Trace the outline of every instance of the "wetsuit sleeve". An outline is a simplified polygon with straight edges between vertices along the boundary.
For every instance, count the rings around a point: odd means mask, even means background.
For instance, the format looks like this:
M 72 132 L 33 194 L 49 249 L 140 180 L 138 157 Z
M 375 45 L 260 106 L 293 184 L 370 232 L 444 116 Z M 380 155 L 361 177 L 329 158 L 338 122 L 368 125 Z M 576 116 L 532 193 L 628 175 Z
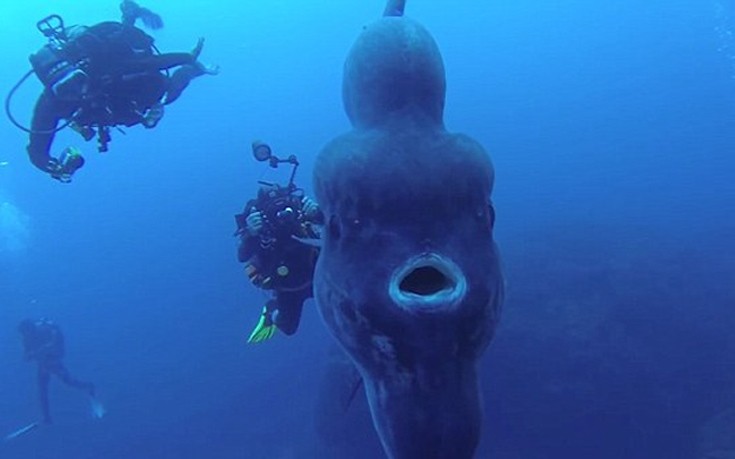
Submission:
M 64 111 L 64 108 L 59 105 L 48 90 L 45 90 L 38 99 L 34 109 L 31 127 L 32 132 L 29 137 L 29 142 L 27 150 L 30 159 L 33 165 L 45 172 L 53 172 L 53 161 L 49 152 L 55 135 L 54 131 L 62 119 L 71 115 L 71 110 Z
M 243 262 L 247 261 L 257 253 L 260 243 L 260 238 L 249 235 L 244 227 L 239 228 L 238 233 L 240 237 L 240 244 L 238 248 L 238 261 Z M 242 214 L 243 223 L 248 215 L 255 210 L 257 210 L 256 204 L 256 200 L 251 200 L 246 205 Z
M 247 235 L 243 235 L 241 239 L 240 245 L 238 251 L 238 260 L 243 263 L 253 257 L 257 252 L 259 247 L 260 242 L 258 237 L 251 236 Z

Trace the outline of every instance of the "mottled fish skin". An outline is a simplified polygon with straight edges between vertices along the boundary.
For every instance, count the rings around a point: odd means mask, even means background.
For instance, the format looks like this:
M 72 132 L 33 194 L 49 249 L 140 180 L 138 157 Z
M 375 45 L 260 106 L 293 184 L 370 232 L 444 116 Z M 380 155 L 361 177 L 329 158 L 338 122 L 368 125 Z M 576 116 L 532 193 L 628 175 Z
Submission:
M 315 298 L 325 324 L 357 366 L 363 378 L 375 426 L 387 455 L 397 459 L 472 458 L 479 439 L 482 407 L 475 364 L 491 340 L 499 319 L 503 293 L 503 282 L 498 251 L 493 239 L 494 213 L 490 199 L 494 178 L 492 163 L 481 145 L 467 136 L 446 131 L 443 122 L 445 89 L 444 68 L 439 50 L 430 34 L 415 21 L 402 17 L 404 1 L 389 1 L 384 18 L 366 27 L 349 54 L 344 70 L 343 99 L 353 129 L 328 143 L 319 154 L 314 173 L 314 191 L 327 220 L 322 248 L 315 273 Z

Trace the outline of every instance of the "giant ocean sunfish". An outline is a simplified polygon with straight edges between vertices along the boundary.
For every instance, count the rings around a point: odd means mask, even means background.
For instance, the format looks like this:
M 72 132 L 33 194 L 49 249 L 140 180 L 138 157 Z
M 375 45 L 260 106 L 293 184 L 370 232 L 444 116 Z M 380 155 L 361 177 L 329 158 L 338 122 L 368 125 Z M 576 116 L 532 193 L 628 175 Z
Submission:
M 446 132 L 443 122 L 445 79 L 442 57 L 431 35 L 418 23 L 403 16 L 404 1 L 389 1 L 383 18 L 365 28 L 349 54 L 344 68 L 343 101 L 353 129 L 328 143 L 319 154 L 314 173 L 315 192 L 327 222 L 315 275 L 315 298 L 324 321 L 362 374 L 374 424 L 388 457 L 401 459 L 472 458 L 479 439 L 482 408 L 475 364 L 492 337 L 499 319 L 503 292 L 503 282 L 497 249 L 493 239 L 494 212 L 490 199 L 495 173 L 484 148 L 468 136 Z

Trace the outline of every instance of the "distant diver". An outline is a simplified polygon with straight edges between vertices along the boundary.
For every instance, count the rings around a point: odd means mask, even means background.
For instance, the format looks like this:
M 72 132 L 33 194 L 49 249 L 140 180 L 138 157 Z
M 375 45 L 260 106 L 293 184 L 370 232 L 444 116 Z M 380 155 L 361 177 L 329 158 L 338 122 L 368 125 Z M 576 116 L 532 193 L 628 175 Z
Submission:
M 248 339 L 251 344 L 271 339 L 277 328 L 287 335 L 293 335 L 298 327 L 304 302 L 313 296 L 312 285 L 314 268 L 319 250 L 315 243 L 319 236 L 317 228 L 323 223 L 323 217 L 317 204 L 305 194 L 303 190 L 294 184 L 295 173 L 299 163 L 294 155 L 282 160 L 273 155 L 269 146 L 256 141 L 253 145 L 253 155 L 260 161 L 268 161 L 273 168 L 280 163 L 292 164 L 293 168 L 289 182 L 286 186 L 261 181 L 257 197 L 248 201 L 242 213 L 236 216 L 237 230 L 235 234 L 239 237 L 238 260 L 245 264 L 245 271 L 252 284 L 261 289 L 274 292 L 272 299 L 268 300 L 263 308 L 258 322 Z
M 50 42 L 30 57 L 32 68 L 8 94 L 5 104 L 6 114 L 17 127 L 29 133 L 28 154 L 32 164 L 55 179 L 64 182 L 70 182 L 75 172 L 86 162 L 77 148 L 66 148 L 58 158 L 51 156 L 50 151 L 55 134 L 66 127 L 74 129 L 87 141 L 97 138 L 99 152 L 108 151 L 111 128 L 142 124 L 146 129 L 155 127 L 163 115 L 165 106 L 175 101 L 194 78 L 205 74 L 216 75 L 219 67 L 203 65 L 198 59 L 204 42 L 201 37 L 192 52 L 159 53 L 151 36 L 134 25 L 139 18 L 147 28 L 156 29 L 164 27 L 160 16 L 130 0 L 124 0 L 120 6 L 122 13 L 121 22 L 109 21 L 90 26 L 65 26 L 61 16 L 51 15 L 38 22 L 37 26 Z M 23 126 L 13 116 L 10 109 L 11 99 L 18 87 L 34 72 L 45 88 L 36 102 L 30 128 Z M 171 75 L 167 70 L 178 67 Z
M 21 335 L 24 351 L 24 357 L 26 361 L 33 361 L 37 362 L 38 376 L 37 380 L 39 397 L 43 417 L 42 422 L 50 425 L 52 421 L 49 402 L 49 385 L 51 376 L 55 376 L 65 384 L 82 391 L 89 396 L 95 416 L 100 417 L 104 414 L 101 406 L 95 397 L 95 386 L 90 382 L 81 381 L 73 377 L 63 363 L 65 351 L 64 337 L 60 327 L 49 319 L 43 318 L 38 320 L 26 319 L 20 322 L 17 329 Z
M 445 72 L 440 52 L 430 33 L 417 22 L 403 16 L 404 1 L 390 0 L 383 18 L 365 27 L 345 61 L 342 87 L 343 103 L 353 129 L 329 142 L 318 155 L 314 170 L 314 191 L 327 221 L 314 277 L 315 300 L 324 323 L 353 361 L 361 375 L 375 427 L 387 456 L 392 459 L 472 459 L 481 436 L 482 405 L 476 365 L 499 323 L 504 287 L 499 254 L 494 238 L 495 213 L 491 199 L 495 171 L 484 147 L 468 136 L 446 131 L 443 119 L 446 87 Z

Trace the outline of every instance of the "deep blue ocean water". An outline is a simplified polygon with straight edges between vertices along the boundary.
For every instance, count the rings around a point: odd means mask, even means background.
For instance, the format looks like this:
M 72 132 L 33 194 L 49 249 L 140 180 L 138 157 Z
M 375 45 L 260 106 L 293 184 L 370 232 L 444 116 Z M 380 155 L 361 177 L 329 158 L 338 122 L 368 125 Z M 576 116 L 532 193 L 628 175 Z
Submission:
M 496 237 L 503 254 L 509 292 L 497 335 L 480 363 L 486 416 L 477 458 L 735 458 L 735 4 L 732 0 L 591 2 L 578 0 L 464 1 L 408 0 L 407 14 L 429 28 L 443 53 L 448 85 L 445 119 L 448 130 L 471 134 L 489 150 L 495 166 Z M 201 35 L 207 39 L 201 60 L 222 65 L 222 75 L 197 79 L 153 131 L 137 127 L 114 133 L 109 153 L 99 154 L 74 133 L 64 132 L 55 139 L 54 154 L 67 145 L 80 145 L 88 160 L 71 185 L 59 184 L 33 168 L 25 157 L 26 136 L 7 122 L 0 123 L 0 435 L 38 419 L 34 366 L 24 362 L 16 324 L 25 317 L 52 317 L 66 331 L 68 368 L 79 377 L 93 380 L 109 412 L 103 420 L 93 420 L 83 395 L 54 383 L 51 395 L 55 423 L 0 446 L 0 458 L 76 459 L 97 458 L 383 458 L 362 395 L 344 412 L 336 407 L 325 376 L 334 346 L 311 301 L 306 304 L 299 334 L 255 346 L 244 343 L 266 297 L 249 285 L 237 260 L 234 215 L 256 191 L 258 178 L 285 180 L 286 170 L 271 171 L 253 160 L 248 149 L 253 138 L 268 141 L 277 153 L 298 155 L 302 163 L 296 180 L 309 191 L 315 155 L 328 140 L 350 128 L 341 103 L 341 71 L 346 54 L 363 26 L 381 15 L 383 1 L 227 2 L 152 0 L 146 5 L 162 15 L 167 27 L 153 34 L 161 51 L 189 50 Z M 28 56 L 45 43 L 34 23 L 46 14 L 59 13 L 70 23 L 90 24 L 118 17 L 117 2 L 28 1 L 0 5 L 0 31 L 5 42 L 0 87 L 7 91 L 28 68 Z M 19 119 L 28 120 L 41 84 L 31 79 L 12 102 Z

